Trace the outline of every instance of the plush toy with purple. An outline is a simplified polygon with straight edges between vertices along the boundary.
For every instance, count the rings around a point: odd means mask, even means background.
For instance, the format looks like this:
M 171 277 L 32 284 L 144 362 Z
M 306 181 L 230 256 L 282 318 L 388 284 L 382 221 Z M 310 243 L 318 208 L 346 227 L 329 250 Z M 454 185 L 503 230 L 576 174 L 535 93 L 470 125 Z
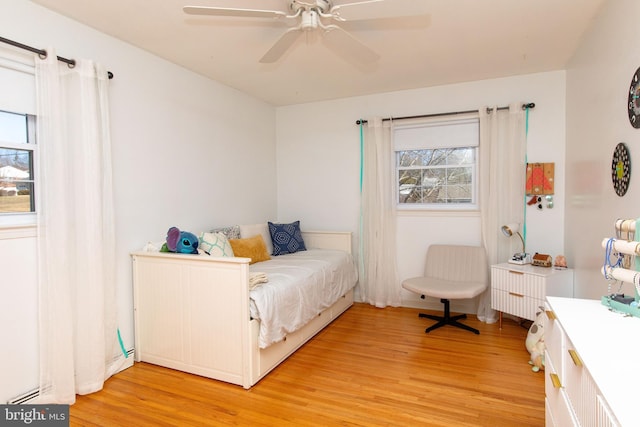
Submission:
M 184 231 L 180 231 L 177 227 L 172 227 L 167 231 L 166 243 L 161 247 L 161 252 L 171 252 L 187 254 L 197 254 L 199 250 L 197 250 L 199 242 L 197 236 L 192 233 Z

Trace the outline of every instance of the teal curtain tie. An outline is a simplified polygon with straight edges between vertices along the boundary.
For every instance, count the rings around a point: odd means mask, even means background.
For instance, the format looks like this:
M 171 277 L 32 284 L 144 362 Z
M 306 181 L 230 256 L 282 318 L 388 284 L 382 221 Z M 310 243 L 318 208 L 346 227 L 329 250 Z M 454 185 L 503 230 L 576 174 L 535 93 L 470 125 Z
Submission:
M 527 104 L 525 107 L 525 168 L 528 163 L 527 146 L 528 133 L 529 127 L 529 113 L 530 109 Z M 524 207 L 523 231 L 522 236 L 523 234 L 523 239 L 525 243 L 526 248 L 527 222 L 527 196 L 525 193 L 524 202 Z

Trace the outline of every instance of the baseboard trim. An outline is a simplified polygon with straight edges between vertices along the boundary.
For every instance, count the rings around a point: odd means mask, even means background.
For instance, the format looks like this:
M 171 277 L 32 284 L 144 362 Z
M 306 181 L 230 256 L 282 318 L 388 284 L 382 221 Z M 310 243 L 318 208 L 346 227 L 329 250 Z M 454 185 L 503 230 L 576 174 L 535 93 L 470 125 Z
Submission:
M 34 389 L 32 390 L 17 396 L 11 399 L 6 402 L 8 404 L 27 404 L 40 396 L 40 389 Z M 134 362 L 134 357 L 135 350 L 130 348 L 127 352 L 127 357 L 123 365 L 116 373 L 120 372 L 128 368 L 133 366 Z

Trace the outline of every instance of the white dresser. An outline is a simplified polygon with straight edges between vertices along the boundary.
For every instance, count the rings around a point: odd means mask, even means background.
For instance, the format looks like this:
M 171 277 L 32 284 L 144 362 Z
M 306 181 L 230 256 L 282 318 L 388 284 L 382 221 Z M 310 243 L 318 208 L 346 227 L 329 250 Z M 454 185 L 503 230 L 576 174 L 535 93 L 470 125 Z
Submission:
M 502 323 L 502 313 L 507 313 L 524 319 L 535 320 L 537 314 L 544 306 L 546 296 L 573 297 L 573 269 L 559 269 L 533 266 L 529 264 L 521 265 L 506 263 L 491 265 L 491 304 L 493 309 L 500 312 L 500 328 Z
M 638 365 L 640 361 L 640 318 L 633 317 L 610 311 L 597 300 L 591 300 L 548 297 L 544 328 L 546 349 L 545 364 L 546 425 L 562 427 L 571 426 L 640 426 L 638 390 Z

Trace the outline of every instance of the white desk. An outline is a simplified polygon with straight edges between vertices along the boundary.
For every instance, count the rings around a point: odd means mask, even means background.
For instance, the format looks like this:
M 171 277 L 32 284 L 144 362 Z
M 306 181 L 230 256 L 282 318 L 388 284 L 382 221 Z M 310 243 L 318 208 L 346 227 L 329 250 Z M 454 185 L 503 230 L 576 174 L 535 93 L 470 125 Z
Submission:
M 565 426 L 570 425 L 609 426 L 640 426 L 640 408 L 637 395 L 639 376 L 637 372 L 640 355 L 640 318 L 633 317 L 610 311 L 597 300 L 591 300 L 548 297 L 548 312 L 554 320 L 545 315 L 545 342 L 547 349 L 545 356 L 545 384 L 547 425 Z M 559 382 L 553 386 L 553 374 Z M 572 360 L 571 353 L 577 356 L 577 361 Z

